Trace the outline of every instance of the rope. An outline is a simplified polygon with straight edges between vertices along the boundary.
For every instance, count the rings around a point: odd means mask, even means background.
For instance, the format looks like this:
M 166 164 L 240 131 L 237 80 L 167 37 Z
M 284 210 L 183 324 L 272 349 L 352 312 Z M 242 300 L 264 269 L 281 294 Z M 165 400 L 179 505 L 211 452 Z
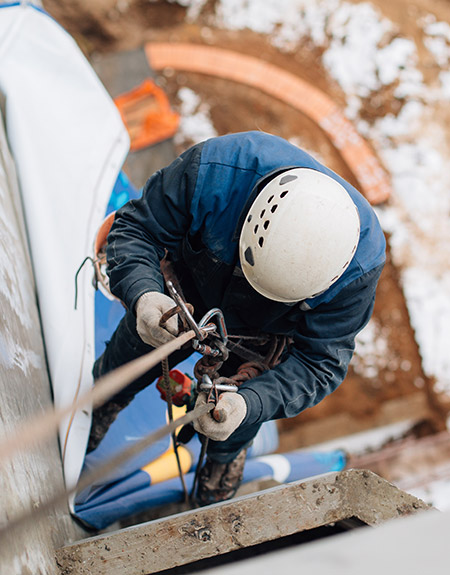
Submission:
M 10 458 L 16 453 L 45 440 L 57 432 L 60 423 L 74 412 L 92 404 L 95 408 L 104 403 L 137 378 L 145 373 L 183 345 L 195 337 L 195 332 L 191 330 L 158 348 L 120 367 L 97 380 L 94 386 L 70 405 L 59 409 L 52 408 L 30 420 L 18 428 L 15 434 L 3 440 L 0 444 L 0 464 L 6 459 Z
M 204 436 L 201 445 L 201 449 L 197 463 L 193 482 L 190 495 L 189 497 L 189 501 L 194 504 L 195 502 L 195 494 L 199 480 L 200 476 L 201 468 L 206 455 L 206 452 L 208 447 L 209 439 Z M 214 407 L 213 403 L 205 405 L 210 405 Z
M 168 381 L 168 366 L 167 357 L 196 336 L 194 330 L 189 330 L 166 344 L 120 367 L 97 380 L 94 386 L 70 405 L 63 408 L 49 410 L 18 427 L 14 435 L 0 443 L 0 465 L 18 452 L 44 441 L 53 435 L 62 421 L 84 407 L 98 407 L 157 364 L 162 362 L 167 395 L 170 399 L 170 385 Z M 175 453 L 186 500 L 189 498 L 176 448 L 175 430 L 189 423 L 213 409 L 215 403 L 211 402 L 188 413 L 174 422 L 169 400 L 169 423 L 120 453 L 90 473 L 81 477 L 77 485 L 72 488 L 62 490 L 38 508 L 19 515 L 0 528 L 0 537 L 33 519 L 33 520 L 48 514 L 55 506 L 67 503 L 67 499 L 98 481 L 150 445 L 170 433 L 174 442 Z M 197 371 L 213 371 L 217 379 L 217 370 L 222 364 L 218 357 L 214 360 L 206 362 Z M 271 350 L 271 360 L 277 362 L 285 343 L 278 342 Z M 247 369 L 236 378 L 245 380 L 254 374 L 247 364 Z M 199 470 L 198 468 L 191 495 L 192 499 L 198 478 Z M 207 444 L 205 440 L 202 451 L 204 456 Z
M 164 358 L 161 363 L 164 387 L 165 387 L 166 399 L 168 410 L 169 423 L 173 422 L 173 410 L 172 393 L 170 384 L 169 365 L 168 358 Z M 178 444 L 175 430 L 171 434 L 172 443 L 177 465 L 178 471 L 184 494 L 185 502 L 189 503 L 189 495 L 185 481 L 180 459 L 178 448 Z
M 35 521 L 43 517 L 47 517 L 57 506 L 66 505 L 68 498 L 96 483 L 145 449 L 153 443 L 159 440 L 169 434 L 174 433 L 178 426 L 188 424 L 210 411 L 215 406 L 212 404 L 206 404 L 196 408 L 188 413 L 184 416 L 167 424 L 145 437 L 135 444 L 123 450 L 118 454 L 109 459 L 108 461 L 97 467 L 91 472 L 81 477 L 77 485 L 69 489 L 61 490 L 50 499 L 43 503 L 37 508 L 31 509 L 9 520 L 8 523 L 0 528 L 0 538 L 11 535 L 12 531 L 18 528 L 23 527 L 30 521 Z

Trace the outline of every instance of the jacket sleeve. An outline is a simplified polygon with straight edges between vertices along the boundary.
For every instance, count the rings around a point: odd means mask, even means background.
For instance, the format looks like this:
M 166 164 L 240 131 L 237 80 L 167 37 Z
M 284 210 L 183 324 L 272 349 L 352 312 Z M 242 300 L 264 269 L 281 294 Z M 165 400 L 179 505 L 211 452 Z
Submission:
M 345 377 L 354 350 L 356 334 L 369 322 L 373 309 L 376 287 L 384 263 L 360 277 L 345 288 L 329 303 L 320 305 L 315 309 L 299 314 L 297 329 L 292 346 L 286 358 L 282 363 L 258 377 L 243 384 L 239 391 L 246 401 L 248 410 L 243 424 L 259 423 L 270 420 L 296 416 L 304 410 L 317 404 L 338 387 Z
M 138 298 L 144 293 L 150 291 L 163 292 L 163 280 L 160 267 L 166 248 L 176 260 L 179 255 L 182 240 L 191 224 L 191 201 L 195 188 L 202 146 L 199 144 L 189 149 L 168 166 L 152 175 L 145 185 L 141 198 L 130 201 L 117 211 L 114 222 L 108 237 L 107 256 L 111 292 L 117 297 L 133 312 Z

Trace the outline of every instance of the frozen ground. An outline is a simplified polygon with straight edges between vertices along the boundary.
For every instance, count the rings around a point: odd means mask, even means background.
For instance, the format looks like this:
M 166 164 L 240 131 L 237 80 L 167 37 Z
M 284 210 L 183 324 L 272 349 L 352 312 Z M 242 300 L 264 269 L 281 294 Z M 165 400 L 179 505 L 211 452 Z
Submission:
M 444 118 L 441 113 L 450 97 L 450 26 L 445 22 L 438 22 L 431 14 L 418 22 L 423 32 L 423 43 L 440 70 L 437 80 L 431 85 L 425 83 L 419 67 L 418 48 L 412 39 L 401 37 L 395 25 L 387 19 L 370 3 L 354 4 L 339 0 L 282 0 L 280 9 L 280 0 L 221 0 L 216 3 L 216 11 L 212 21 L 215 26 L 233 30 L 249 29 L 267 35 L 278 49 L 292 54 L 299 48 L 300 42 L 307 39 L 323 50 L 323 64 L 345 93 L 347 101 L 346 113 L 365 137 L 371 141 L 392 178 L 393 196 L 386 206 L 376 209 L 385 231 L 389 233 L 393 259 L 401 271 L 401 280 L 417 342 L 422 356 L 425 374 L 436 379 L 436 390 L 450 394 L 450 229 L 448 222 L 450 211 L 450 183 L 445 169 L 450 155 Z M 400 104 L 398 113 L 384 114 L 370 123 L 362 117 L 363 101 L 390 86 L 394 97 Z M 197 139 L 188 116 L 183 118 L 181 129 L 188 131 L 189 140 L 198 140 L 214 129 L 208 127 L 208 112 L 197 102 L 195 110 L 196 129 L 200 130 Z M 359 353 L 382 346 L 382 342 L 368 344 L 376 329 L 370 325 L 360 338 Z M 204 4 L 204 0 L 179 0 L 180 5 L 189 6 L 188 17 L 195 18 Z

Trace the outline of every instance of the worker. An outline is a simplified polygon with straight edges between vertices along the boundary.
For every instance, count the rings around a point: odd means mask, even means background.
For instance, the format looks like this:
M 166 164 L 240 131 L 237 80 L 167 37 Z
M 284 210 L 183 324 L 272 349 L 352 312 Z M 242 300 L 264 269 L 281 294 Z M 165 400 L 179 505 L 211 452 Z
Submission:
M 368 323 L 373 310 L 376 286 L 385 261 L 385 240 L 374 210 L 354 187 L 298 147 L 277 136 L 255 131 L 215 137 L 190 148 L 169 165 L 150 176 L 139 199 L 130 201 L 117 211 L 108 239 L 107 254 L 110 289 L 128 308 L 105 351 L 93 366 L 95 378 L 175 338 L 179 331 L 176 315 L 161 328 L 161 316 L 176 305 L 167 292 L 160 265 L 164 258 L 170 260 L 186 300 L 193 304 L 197 320 L 214 306 L 222 310 L 229 333 L 254 338 L 277 336 L 286 338 L 276 364 L 241 384 L 237 393 L 222 393 L 216 407 L 223 416 L 218 422 L 210 412 L 194 422 L 195 431 L 208 438 L 207 459 L 200 473 L 197 494 L 200 506 L 233 497 L 241 481 L 246 451 L 263 422 L 292 417 L 317 404 L 340 385 L 346 375 L 355 345 L 355 336 Z M 140 391 L 160 374 L 159 366 L 137 380 L 103 406 L 94 411 L 89 450 L 95 448 L 118 413 Z M 179 350 L 170 356 L 171 367 L 192 352 L 192 348 Z M 225 365 L 238 366 L 239 354 L 232 353 Z M 206 402 L 205 392 L 198 394 L 197 405 Z

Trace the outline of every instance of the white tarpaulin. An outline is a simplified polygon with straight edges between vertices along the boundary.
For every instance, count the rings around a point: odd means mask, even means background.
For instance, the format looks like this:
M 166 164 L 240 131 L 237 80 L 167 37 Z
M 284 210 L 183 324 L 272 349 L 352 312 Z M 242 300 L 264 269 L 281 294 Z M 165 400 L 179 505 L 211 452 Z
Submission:
M 6 127 L 12 153 L 17 167 L 35 276 L 51 380 L 56 407 L 69 404 L 92 385 L 91 369 L 94 359 L 94 295 L 91 266 L 85 266 L 79 275 L 77 311 L 74 307 L 76 272 L 85 257 L 91 255 L 95 234 L 104 216 L 108 199 L 129 148 L 128 136 L 114 104 L 75 42 L 57 23 L 41 10 L 28 4 L 0 6 L 0 90 L 6 97 Z M 76 483 L 83 463 L 90 422 L 90 413 L 80 410 L 73 419 L 65 421 L 60 428 L 66 483 L 70 487 Z

